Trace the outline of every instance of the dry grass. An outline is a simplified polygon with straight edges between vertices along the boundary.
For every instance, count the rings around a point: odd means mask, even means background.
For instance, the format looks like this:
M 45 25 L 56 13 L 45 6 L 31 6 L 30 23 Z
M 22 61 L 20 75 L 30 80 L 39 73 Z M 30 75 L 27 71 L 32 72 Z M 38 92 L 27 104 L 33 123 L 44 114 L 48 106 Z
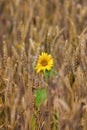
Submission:
M 87 130 L 87 51 L 87 4 L 87 0 L 0 0 L 0 130 Z M 38 88 L 47 87 L 41 74 L 37 74 L 31 64 L 36 64 L 37 58 L 42 51 L 45 51 L 52 54 L 55 62 L 55 68 L 58 72 L 58 76 L 51 76 L 49 79 L 49 95 L 46 103 L 41 105 L 38 111 L 35 105 L 35 92 Z

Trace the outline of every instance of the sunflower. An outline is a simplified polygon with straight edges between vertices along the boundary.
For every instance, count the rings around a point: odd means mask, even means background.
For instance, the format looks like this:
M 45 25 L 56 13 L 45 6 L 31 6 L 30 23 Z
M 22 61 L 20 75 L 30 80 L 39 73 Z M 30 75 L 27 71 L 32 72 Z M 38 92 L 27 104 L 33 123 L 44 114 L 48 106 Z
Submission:
M 50 71 L 52 69 L 54 61 L 53 60 L 52 56 L 50 54 L 43 52 L 42 52 L 40 56 L 39 54 L 39 56 L 36 67 L 37 68 L 35 68 L 38 74 L 40 71 L 44 71 L 45 73 L 46 70 Z

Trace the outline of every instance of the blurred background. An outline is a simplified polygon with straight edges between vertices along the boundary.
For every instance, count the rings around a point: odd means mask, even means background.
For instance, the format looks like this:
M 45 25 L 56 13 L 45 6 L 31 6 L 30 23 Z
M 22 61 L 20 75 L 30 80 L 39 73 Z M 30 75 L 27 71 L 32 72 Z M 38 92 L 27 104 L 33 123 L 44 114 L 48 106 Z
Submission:
M 0 130 L 87 130 L 87 0 L 0 0 Z M 49 95 L 46 102 L 41 104 L 38 110 L 35 105 L 35 91 L 39 88 L 46 88 L 47 86 L 44 80 L 42 75 L 36 73 L 34 68 L 36 64 L 37 59 L 39 55 L 43 51 L 49 53 L 53 56 L 54 62 L 54 68 L 59 73 L 55 76 L 51 75 L 49 79 Z M 49 108 L 47 106 L 50 101 Z

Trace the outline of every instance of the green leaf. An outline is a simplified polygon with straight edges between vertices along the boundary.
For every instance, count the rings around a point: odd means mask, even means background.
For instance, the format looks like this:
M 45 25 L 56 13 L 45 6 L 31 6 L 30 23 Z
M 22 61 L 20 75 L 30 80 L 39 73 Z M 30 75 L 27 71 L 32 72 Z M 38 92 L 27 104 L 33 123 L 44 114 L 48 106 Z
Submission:
M 58 74 L 58 73 L 55 69 L 51 69 L 53 70 L 51 71 L 54 76 L 57 76 Z
M 37 90 L 36 91 L 36 106 L 39 107 L 41 103 L 45 101 L 47 98 L 47 94 L 46 89 L 39 89 Z
M 51 73 L 51 69 L 50 71 L 47 70 L 44 72 L 45 82 L 47 82 L 49 77 Z
M 49 72 L 49 70 L 45 70 L 44 75 L 45 77 L 49 77 L 51 73 L 51 69 Z
M 50 78 L 50 74 L 51 75 L 57 76 L 58 74 L 58 73 L 54 68 L 50 70 L 46 70 L 44 73 L 45 80 L 47 83 L 49 76 Z

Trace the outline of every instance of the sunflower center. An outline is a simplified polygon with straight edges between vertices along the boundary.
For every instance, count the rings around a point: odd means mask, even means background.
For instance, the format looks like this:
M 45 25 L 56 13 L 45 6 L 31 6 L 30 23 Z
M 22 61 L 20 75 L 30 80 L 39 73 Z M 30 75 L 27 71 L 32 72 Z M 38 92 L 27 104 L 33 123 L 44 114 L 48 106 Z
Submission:
M 42 66 L 46 66 L 48 64 L 47 60 L 42 60 L 41 63 Z

